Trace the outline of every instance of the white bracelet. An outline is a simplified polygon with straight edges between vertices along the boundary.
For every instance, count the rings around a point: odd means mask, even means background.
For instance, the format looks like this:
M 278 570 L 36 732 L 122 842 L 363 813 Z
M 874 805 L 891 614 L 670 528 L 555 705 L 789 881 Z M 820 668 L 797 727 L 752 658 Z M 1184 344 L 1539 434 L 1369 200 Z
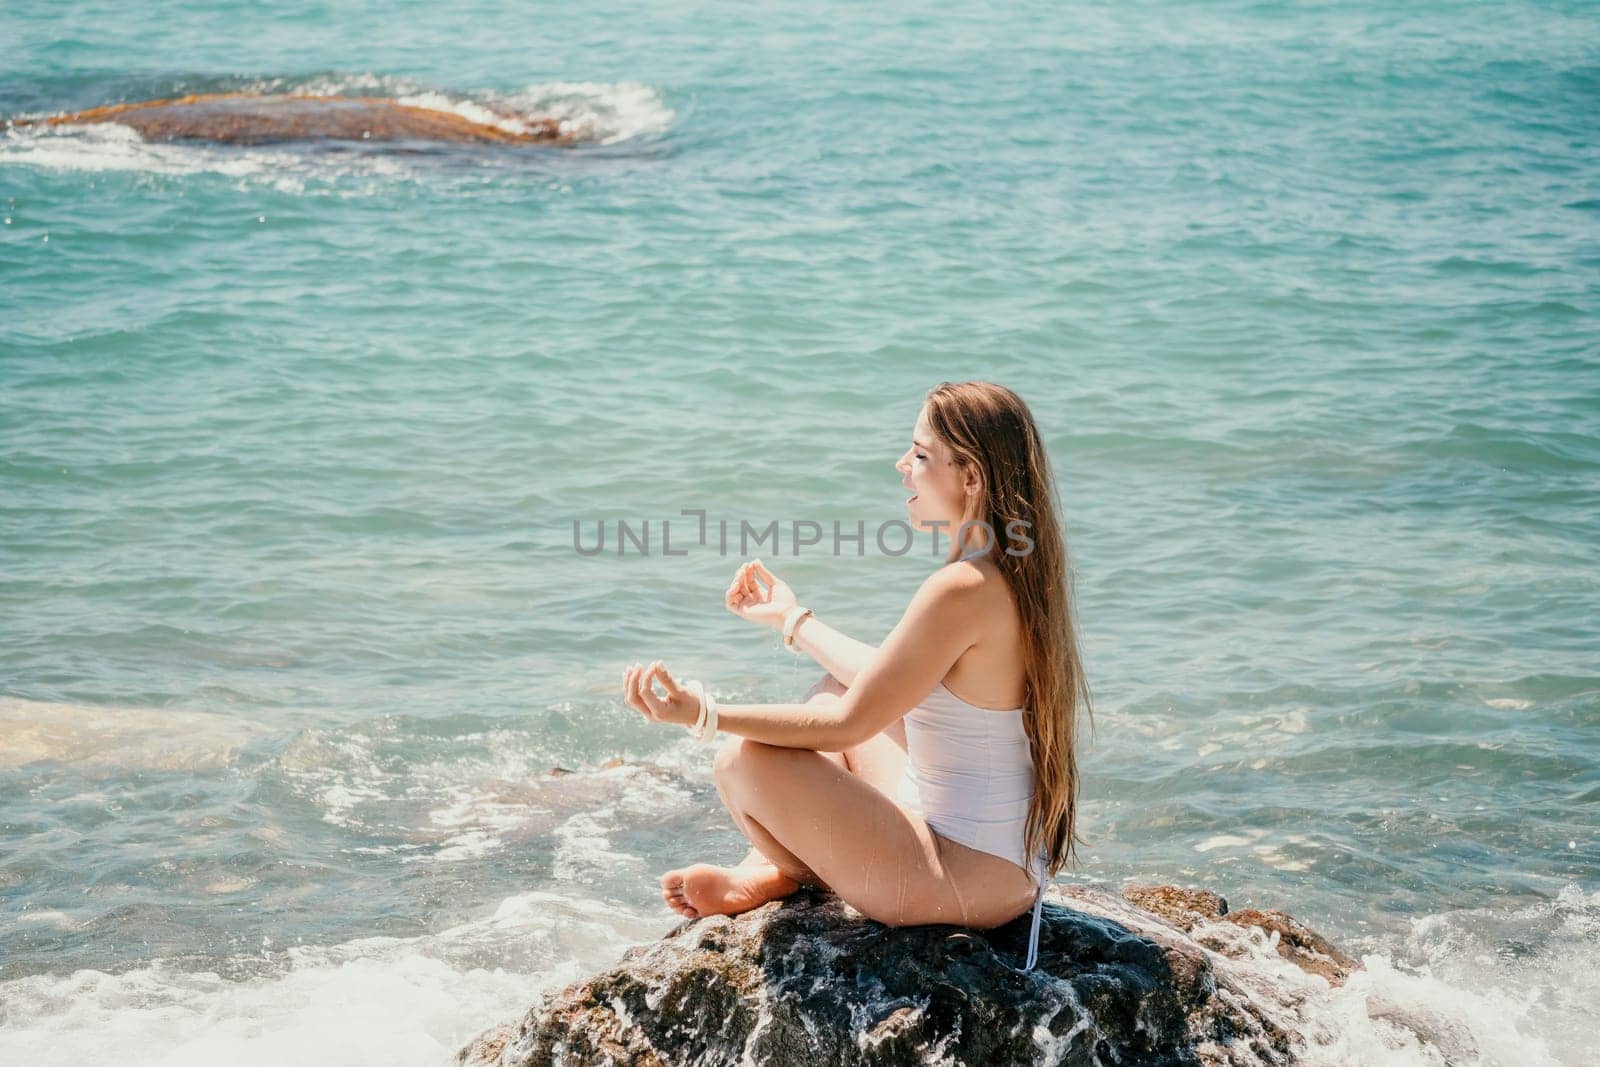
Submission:
M 684 688 L 695 694 L 698 702 L 698 713 L 696 722 L 692 726 L 686 724 L 685 728 L 698 739 L 708 714 L 706 696 L 703 685 L 697 680 L 690 679 L 684 682 Z
M 802 654 L 803 650 L 797 647 L 794 641 L 795 631 L 803 618 L 814 613 L 812 609 L 797 605 L 786 612 L 783 624 L 783 637 L 784 645 L 797 655 Z
M 696 722 L 693 726 L 685 726 L 696 741 L 709 741 L 714 739 L 717 731 L 717 705 L 715 700 L 698 680 L 688 680 L 684 684 L 690 691 L 695 693 L 699 701 L 699 710 Z
M 707 711 L 704 725 L 700 733 L 696 734 L 696 739 L 708 742 L 714 741 L 717 735 L 718 707 L 716 699 L 706 692 L 704 698 Z

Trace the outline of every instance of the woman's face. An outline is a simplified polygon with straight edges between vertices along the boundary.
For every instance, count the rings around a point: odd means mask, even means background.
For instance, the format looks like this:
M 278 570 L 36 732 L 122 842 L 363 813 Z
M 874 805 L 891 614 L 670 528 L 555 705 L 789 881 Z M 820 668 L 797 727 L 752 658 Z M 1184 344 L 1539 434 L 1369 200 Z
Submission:
M 903 484 L 910 495 L 906 504 L 913 529 L 934 530 L 952 539 L 963 520 L 969 497 L 960 468 L 953 464 L 950 452 L 935 436 L 928 422 L 927 407 L 923 406 L 914 428 L 912 444 L 895 465 L 903 477 Z M 942 527 L 929 525 L 937 520 L 949 524 Z

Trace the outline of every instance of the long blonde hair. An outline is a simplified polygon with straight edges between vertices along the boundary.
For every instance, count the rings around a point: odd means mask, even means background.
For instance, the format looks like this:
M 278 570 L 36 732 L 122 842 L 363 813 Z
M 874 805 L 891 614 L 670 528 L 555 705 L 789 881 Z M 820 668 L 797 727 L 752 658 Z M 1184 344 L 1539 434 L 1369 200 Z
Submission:
M 977 508 L 963 520 L 985 520 L 994 532 L 988 554 L 1004 576 L 1019 608 L 1025 647 L 1026 689 L 1024 723 L 1034 759 L 1037 786 L 1027 819 L 1025 842 L 1028 856 L 1047 853 L 1047 873 L 1054 876 L 1074 858 L 1076 845 L 1083 842 L 1076 829 L 1079 778 L 1076 757 L 1076 726 L 1079 707 L 1092 719 L 1092 701 L 1077 642 L 1071 569 L 1050 462 L 1029 408 L 1016 393 L 993 382 L 942 382 L 927 394 L 928 421 L 933 431 L 952 452 L 957 466 L 974 468 L 982 484 Z M 1020 536 L 1012 537 L 1016 519 L 1026 523 Z

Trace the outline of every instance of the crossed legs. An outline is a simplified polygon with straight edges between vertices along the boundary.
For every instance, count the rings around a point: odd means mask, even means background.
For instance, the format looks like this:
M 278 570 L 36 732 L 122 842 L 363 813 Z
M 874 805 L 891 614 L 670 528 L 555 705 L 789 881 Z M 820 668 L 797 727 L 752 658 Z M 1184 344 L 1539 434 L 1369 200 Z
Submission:
M 784 748 L 732 736 L 718 751 L 714 768 L 718 791 L 735 822 L 754 847 L 735 868 L 697 864 L 667 872 L 661 879 L 663 899 L 684 917 L 737 913 L 794 892 L 802 883 L 830 888 L 866 916 L 894 925 L 934 922 L 983 923 L 984 915 L 968 906 L 931 830 L 893 800 L 894 786 L 905 766 L 904 729 L 900 724 L 841 754 Z M 844 688 L 827 675 L 805 698 L 806 703 L 838 699 Z
M 718 792 L 736 825 L 753 846 L 734 868 L 698 863 L 669 871 L 660 878 L 663 900 L 679 914 L 691 919 L 705 914 L 736 914 L 793 893 L 801 884 L 823 886 L 821 879 L 730 799 L 725 783 L 727 763 L 743 739 L 730 735 L 719 748 L 714 768 Z M 838 699 L 845 688 L 827 673 L 803 696 L 801 703 L 819 703 Z M 850 770 L 846 753 L 818 753 L 844 770 Z

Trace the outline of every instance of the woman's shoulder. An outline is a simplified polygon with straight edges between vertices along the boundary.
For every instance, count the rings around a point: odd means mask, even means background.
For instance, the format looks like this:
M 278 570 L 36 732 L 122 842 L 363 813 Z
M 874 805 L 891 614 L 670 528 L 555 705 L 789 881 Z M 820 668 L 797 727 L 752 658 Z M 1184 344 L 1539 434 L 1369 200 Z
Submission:
M 947 676 L 959 690 L 977 694 L 981 706 L 1014 707 L 1022 701 L 1006 703 L 1008 687 L 994 685 L 996 675 L 1008 677 L 1008 671 L 1022 678 L 1024 669 L 1017 659 L 1022 639 L 1022 623 L 1017 602 L 1004 574 L 993 562 L 982 556 L 948 562 L 928 577 L 927 584 L 936 584 L 948 591 L 944 598 L 951 608 L 947 617 L 971 638 L 971 644 Z
M 1008 584 L 997 566 L 985 557 L 975 557 L 968 559 L 961 559 L 942 565 L 926 578 L 922 587 L 924 592 L 944 599 L 963 603 L 968 606 L 976 606 L 989 601 L 1009 602 L 1011 595 Z

